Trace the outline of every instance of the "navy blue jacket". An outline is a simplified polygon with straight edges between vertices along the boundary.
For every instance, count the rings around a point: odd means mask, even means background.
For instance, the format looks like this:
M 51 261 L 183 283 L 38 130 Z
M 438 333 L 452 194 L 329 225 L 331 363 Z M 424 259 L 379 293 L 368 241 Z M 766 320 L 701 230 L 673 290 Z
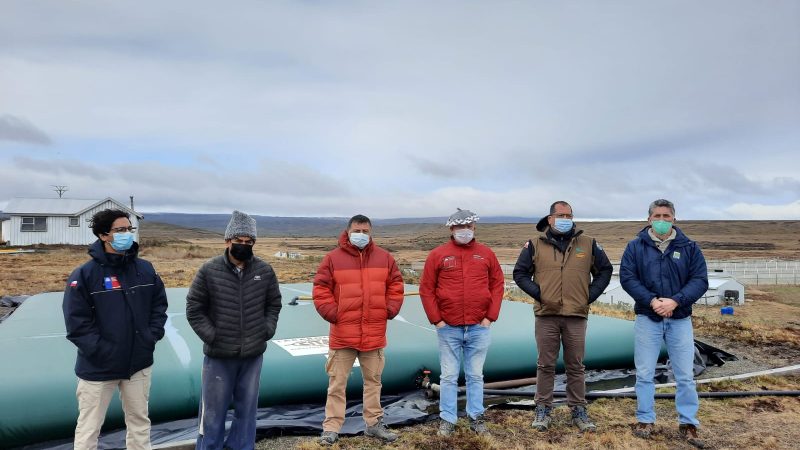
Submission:
M 75 372 L 79 378 L 90 381 L 101 381 L 117 379 L 129 379 L 133 373 L 153 365 L 153 354 L 156 342 L 163 337 L 167 306 L 167 297 L 163 283 L 151 264 L 137 257 L 138 244 L 134 243 L 133 247 L 124 255 L 105 252 L 102 240 L 98 240 L 89 247 L 89 253 L 92 259 L 75 270 L 68 279 L 62 306 L 68 339 L 76 345 L 78 350 Z
M 708 291 L 708 276 L 706 262 L 699 246 L 691 240 L 678 228 L 673 226 L 677 234 L 676 238 L 671 241 L 667 250 L 663 253 L 658 249 L 648 233 L 648 225 L 627 245 L 622 258 L 620 269 L 620 281 L 623 288 L 635 301 L 635 314 L 645 314 L 656 322 L 663 319 L 650 306 L 651 301 L 657 297 L 671 298 L 680 305 L 673 311 L 672 319 L 681 319 L 692 315 L 692 305 Z

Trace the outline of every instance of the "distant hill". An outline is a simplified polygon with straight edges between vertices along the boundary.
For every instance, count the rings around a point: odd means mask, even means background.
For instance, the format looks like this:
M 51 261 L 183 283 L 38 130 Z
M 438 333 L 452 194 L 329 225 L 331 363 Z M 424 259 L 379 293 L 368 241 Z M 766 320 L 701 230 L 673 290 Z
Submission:
M 346 225 L 350 217 L 291 217 L 259 216 L 255 215 L 259 236 L 329 236 L 338 234 Z M 230 214 L 143 213 L 147 222 L 158 222 L 188 228 L 201 229 L 223 234 L 230 218 Z M 424 218 L 407 218 L 375 219 L 372 223 L 377 227 L 386 226 L 430 224 L 445 224 L 447 217 L 426 217 Z M 479 223 L 534 223 L 539 219 L 508 216 L 497 216 L 493 217 L 482 217 Z

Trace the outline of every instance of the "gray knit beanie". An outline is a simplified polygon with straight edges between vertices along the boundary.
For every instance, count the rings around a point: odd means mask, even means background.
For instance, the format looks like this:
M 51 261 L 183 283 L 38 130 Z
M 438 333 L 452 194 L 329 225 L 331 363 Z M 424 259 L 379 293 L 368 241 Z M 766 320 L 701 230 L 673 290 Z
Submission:
M 229 223 L 227 226 L 224 237 L 225 240 L 233 239 L 235 237 L 251 237 L 254 241 L 257 237 L 256 226 L 256 220 L 247 214 L 234 209 Z
M 468 210 L 463 210 L 457 207 L 457 211 L 451 215 L 446 223 L 446 226 L 449 227 L 456 225 L 462 225 L 476 222 L 480 219 L 476 214 Z

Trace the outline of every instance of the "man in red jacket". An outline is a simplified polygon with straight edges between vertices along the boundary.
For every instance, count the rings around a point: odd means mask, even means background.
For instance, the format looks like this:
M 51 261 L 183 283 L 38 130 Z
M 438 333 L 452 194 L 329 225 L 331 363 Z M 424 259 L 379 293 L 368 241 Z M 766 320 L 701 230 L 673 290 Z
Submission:
M 458 209 L 446 223 L 451 232 L 450 241 L 434 249 L 429 255 L 426 261 L 420 287 L 420 296 L 429 321 L 437 327 L 441 368 L 440 383 L 440 419 L 439 436 L 449 436 L 454 431 L 457 418 L 458 377 L 463 353 L 467 400 L 466 411 L 470 421 L 470 428 L 478 434 L 485 434 L 483 395 L 483 366 L 490 342 L 490 324 L 498 319 L 504 290 L 504 277 L 498 261 L 492 250 L 474 239 L 475 222 L 480 218 L 470 211 Z
M 329 352 L 326 368 L 329 379 L 325 416 L 320 444 L 332 446 L 338 439 L 338 434 L 344 422 L 347 380 L 356 358 L 358 358 L 364 384 L 363 395 L 363 417 L 366 424 L 365 435 L 376 437 L 386 442 L 397 440 L 397 435 L 389 431 L 383 423 L 383 410 L 380 403 L 381 385 L 381 376 L 384 365 L 384 352 L 387 322 L 398 314 L 403 302 L 404 286 L 400 272 L 393 257 L 385 250 L 375 245 L 371 238 L 371 221 L 366 216 L 356 215 L 350 219 L 347 227 L 340 235 L 337 248 L 327 254 L 323 259 L 314 278 L 313 297 L 315 306 L 320 315 L 330 323 Z

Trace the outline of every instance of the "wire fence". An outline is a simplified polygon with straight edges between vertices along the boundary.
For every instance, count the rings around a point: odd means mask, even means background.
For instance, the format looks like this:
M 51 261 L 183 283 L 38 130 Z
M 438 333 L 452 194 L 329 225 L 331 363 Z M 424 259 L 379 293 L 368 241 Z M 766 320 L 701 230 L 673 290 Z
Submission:
M 800 260 L 778 260 L 755 259 L 751 260 L 707 260 L 708 271 L 722 271 L 731 276 L 744 285 L 800 285 Z M 501 264 L 502 271 L 508 279 L 512 275 L 514 264 Z M 412 271 L 421 274 L 424 262 L 416 262 L 406 266 Z M 619 273 L 619 261 L 613 261 L 615 275 Z
M 736 280 L 745 285 L 796 285 L 800 284 L 800 261 L 796 260 L 708 260 L 707 263 L 709 270 L 720 270 L 734 277 Z

